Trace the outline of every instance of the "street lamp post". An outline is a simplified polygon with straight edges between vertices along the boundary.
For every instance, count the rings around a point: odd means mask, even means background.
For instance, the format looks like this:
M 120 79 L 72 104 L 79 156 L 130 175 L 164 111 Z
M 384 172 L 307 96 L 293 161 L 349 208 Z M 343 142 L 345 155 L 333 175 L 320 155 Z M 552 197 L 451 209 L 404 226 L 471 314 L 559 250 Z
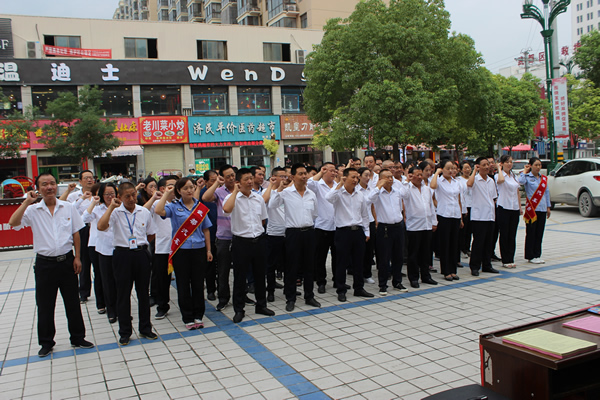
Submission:
M 572 0 L 555 0 L 550 4 L 551 0 L 542 0 L 543 6 L 543 10 L 533 4 L 534 0 L 525 0 L 523 4 L 523 13 L 521 13 L 521 19 L 534 19 L 539 22 L 542 27 L 541 35 L 543 36 L 544 40 L 545 63 L 546 69 L 546 83 L 547 97 L 552 106 L 552 80 L 554 77 L 552 48 L 552 38 L 554 31 L 551 27 L 556 17 L 562 13 L 566 12 L 568 6 Z M 551 169 L 556 163 L 556 151 L 554 137 L 554 123 L 553 118 L 549 118 L 548 130 L 548 134 L 551 144 Z

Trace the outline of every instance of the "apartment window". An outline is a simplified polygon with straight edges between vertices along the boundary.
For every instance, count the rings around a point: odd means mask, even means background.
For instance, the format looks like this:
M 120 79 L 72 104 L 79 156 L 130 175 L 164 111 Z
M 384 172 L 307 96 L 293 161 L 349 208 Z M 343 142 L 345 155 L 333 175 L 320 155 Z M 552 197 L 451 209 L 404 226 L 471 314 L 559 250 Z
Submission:
M 297 23 L 296 18 L 293 18 L 285 17 L 280 19 L 275 22 L 270 24 L 270 26 L 275 27 L 296 28 L 297 28 Z
M 267 2 L 267 6 L 268 10 L 269 20 L 273 18 L 284 11 L 284 7 L 283 0 L 272 0 Z
M 301 22 L 301 27 L 302 29 L 306 29 L 308 26 L 308 18 L 307 13 L 303 13 L 300 18 Z
M 140 86 L 140 92 L 142 115 L 181 115 L 181 105 L 180 86 L 154 85 L 156 86 Z
M 239 22 L 240 25 L 255 26 L 260 26 L 262 25 L 260 16 L 246 16 L 240 21 Z
M 219 3 L 210 3 L 206 8 L 206 18 L 207 20 L 216 19 L 220 19 L 221 17 L 221 4 Z
M 133 113 L 133 104 L 132 91 L 130 86 L 114 86 L 98 86 L 102 91 L 102 109 L 105 113 L 106 116 L 131 116 Z
M 263 165 L 268 166 L 270 162 L 269 156 L 266 150 L 263 146 L 241 146 L 240 151 L 241 161 L 242 167 L 247 167 L 259 165 Z
M 46 45 L 64 47 L 77 48 L 81 48 L 81 40 L 80 36 L 64 36 L 44 35 L 44 44 Z
M 198 3 L 192 3 L 188 8 L 188 13 L 190 18 L 193 18 L 202 17 L 202 5 Z
M 222 87 L 192 86 L 191 90 L 193 106 L 193 114 L 228 114 L 228 87 Z
M 135 38 L 125 38 L 125 58 L 158 58 L 157 53 L 157 39 Z
M 211 41 L 197 40 L 197 55 L 198 59 L 207 60 L 227 60 L 227 41 Z
M 158 20 L 161 21 L 168 21 L 169 17 L 169 15 L 168 10 L 165 9 L 161 9 L 158 15 Z
M 76 96 L 78 95 L 76 86 L 32 86 L 32 105 L 38 108 L 42 116 L 51 116 L 46 113 L 47 103 L 57 99 L 62 92 L 71 92 Z
M 289 88 L 281 88 L 282 102 L 282 113 L 304 113 L 303 100 L 303 87 L 291 87 Z
M 274 61 L 291 62 L 291 55 L 290 44 L 282 43 L 263 43 L 263 49 L 264 61 Z
M 237 87 L 238 95 L 238 114 L 270 114 L 271 112 L 270 87 Z

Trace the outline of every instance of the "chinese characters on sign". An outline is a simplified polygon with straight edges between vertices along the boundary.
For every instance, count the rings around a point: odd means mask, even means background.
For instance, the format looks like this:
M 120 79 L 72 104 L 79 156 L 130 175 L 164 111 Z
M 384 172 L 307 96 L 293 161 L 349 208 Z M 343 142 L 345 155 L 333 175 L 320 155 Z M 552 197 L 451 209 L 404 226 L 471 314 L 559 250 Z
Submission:
M 121 146 L 131 146 L 139 144 L 138 123 L 138 118 L 116 118 L 116 128 L 112 135 L 121 139 Z
M 145 117 L 139 118 L 140 135 L 139 136 L 141 145 L 150 144 L 177 144 L 188 143 L 188 130 L 186 121 L 186 117 L 180 116 L 166 116 L 164 117 Z
M 192 147 L 223 147 L 223 143 L 250 142 L 258 142 L 262 144 L 262 139 L 274 137 L 278 141 L 280 137 L 279 117 L 275 116 L 216 116 L 212 117 L 188 117 L 190 144 L 207 143 L 205 144 L 221 143 L 217 146 L 189 146 Z
M 284 146 L 284 150 L 286 154 L 289 154 L 294 153 L 292 154 L 301 153 L 309 153 L 318 152 L 319 150 L 309 145 L 295 145 L 291 146 Z
M 302 138 L 312 139 L 314 133 L 315 125 L 310 121 L 306 115 L 281 115 L 282 139 L 304 139 Z
M 51 79 L 52 81 L 69 82 L 71 81 L 71 69 L 66 63 L 62 62 L 58 64 L 56 63 L 51 63 L 51 71 L 52 75 Z M 119 81 L 119 77 L 114 74 L 119 73 L 120 69 L 115 67 L 111 63 L 107 63 L 105 66 L 99 69 L 100 71 L 102 81 L 106 82 Z M 16 63 L 15 66 L 16 69 Z M 18 73 L 17 76 L 18 79 Z
M 95 58 L 112 58 L 112 49 L 90 49 L 74 48 L 44 45 L 43 50 L 45 55 L 72 57 Z
M 4 81 L 7 82 L 19 82 L 20 80 L 17 63 L 11 62 L 7 62 L 5 63 L 0 63 L 0 82 Z
M 554 126 L 554 133 L 556 138 L 564 138 L 569 137 L 568 103 L 567 100 L 567 77 L 557 78 L 552 80 L 552 95 Z

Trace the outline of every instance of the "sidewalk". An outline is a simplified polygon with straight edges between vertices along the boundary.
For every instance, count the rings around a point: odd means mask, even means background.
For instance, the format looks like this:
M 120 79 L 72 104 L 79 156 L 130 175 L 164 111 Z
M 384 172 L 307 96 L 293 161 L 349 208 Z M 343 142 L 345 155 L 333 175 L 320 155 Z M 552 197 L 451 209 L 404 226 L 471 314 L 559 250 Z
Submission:
M 0 397 L 4 399 L 116 399 L 131 398 L 154 399 L 286 399 L 290 398 L 313 399 L 419 399 L 447 389 L 480 382 L 478 338 L 480 334 L 546 318 L 600 303 L 600 288 L 597 281 L 600 260 L 598 218 L 582 218 L 574 207 L 557 207 L 547 225 L 544 243 L 544 265 L 527 264 L 523 259 L 524 226 L 522 220 L 517 239 L 516 270 L 507 270 L 494 263 L 500 274 L 483 273 L 478 277 L 472 277 L 468 268 L 459 269 L 460 281 L 446 282 L 440 274 L 433 274 L 438 286 L 423 285 L 404 294 L 391 288 L 387 297 L 379 297 L 376 285 L 365 284 L 366 290 L 376 294 L 374 299 L 355 298 L 349 290 L 347 303 L 339 303 L 333 289 L 328 285 L 326 294 L 316 296 L 322 309 L 308 308 L 300 298 L 294 312 L 287 314 L 282 290 L 276 291 L 276 301 L 268 306 L 276 312 L 275 318 L 255 315 L 251 306 L 246 306 L 246 317 L 241 324 L 232 324 L 233 310 L 231 304 L 222 313 L 215 310 L 216 302 L 208 302 L 203 330 L 186 331 L 177 306 L 175 288 L 171 289 L 171 309 L 166 320 L 151 320 L 160 339 L 153 341 L 137 338 L 137 305 L 133 296 L 134 330 L 131 345 L 118 347 L 118 324 L 110 325 L 105 315 L 97 315 L 94 296 L 82 307 L 88 339 L 97 345 L 94 349 L 71 349 L 61 297 L 56 308 L 57 343 L 51 356 L 41 359 L 37 355 L 36 315 L 32 250 L 0 252 Z

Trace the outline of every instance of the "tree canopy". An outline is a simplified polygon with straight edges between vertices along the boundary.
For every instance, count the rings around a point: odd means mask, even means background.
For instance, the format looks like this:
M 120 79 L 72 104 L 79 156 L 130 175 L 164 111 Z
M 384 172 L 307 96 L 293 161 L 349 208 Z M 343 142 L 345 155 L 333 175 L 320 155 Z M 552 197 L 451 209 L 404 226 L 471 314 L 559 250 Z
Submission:
M 595 86 L 591 80 L 579 80 L 567 74 L 569 92 L 568 96 L 569 100 L 569 125 L 571 132 L 575 134 L 580 138 L 589 139 L 596 139 L 600 133 L 600 89 Z
M 594 30 L 589 33 L 582 36 L 580 42 L 581 46 L 577 50 L 574 55 L 574 61 L 578 64 L 582 71 L 582 77 L 588 79 L 594 83 L 596 87 L 600 87 L 600 31 Z

